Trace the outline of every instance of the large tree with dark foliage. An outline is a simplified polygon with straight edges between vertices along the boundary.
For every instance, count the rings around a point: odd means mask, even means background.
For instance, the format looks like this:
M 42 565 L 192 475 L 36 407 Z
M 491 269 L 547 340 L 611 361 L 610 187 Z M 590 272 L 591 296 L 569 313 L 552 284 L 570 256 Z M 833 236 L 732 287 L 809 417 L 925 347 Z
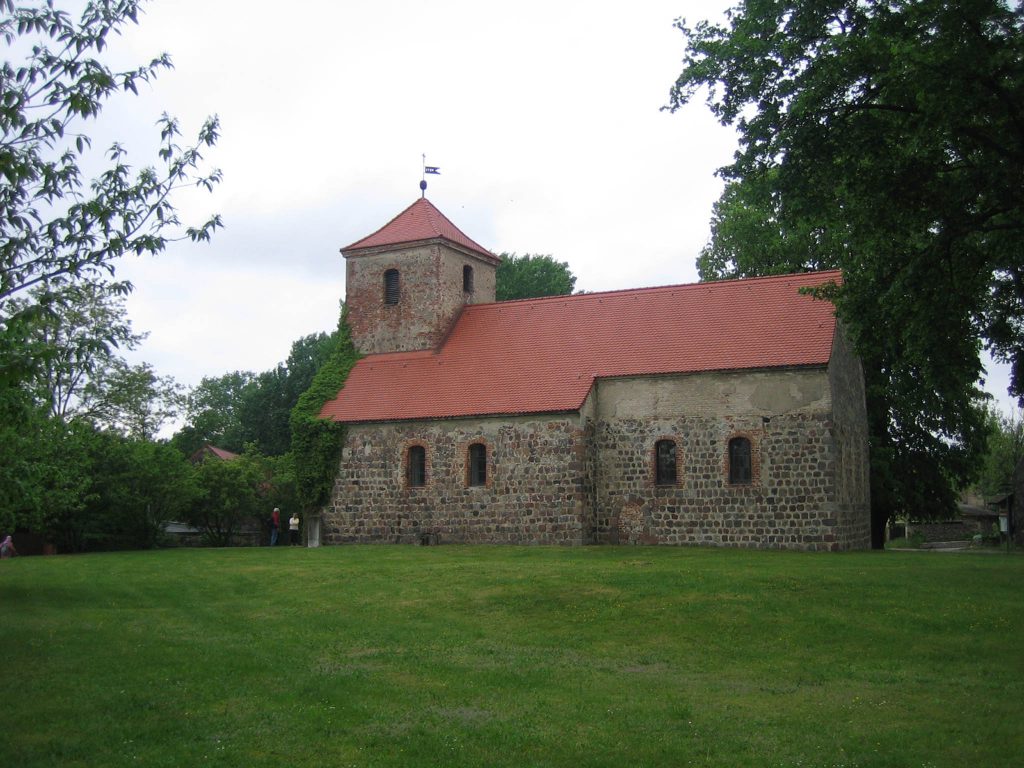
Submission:
M 984 372 L 978 355 L 983 346 L 1013 367 L 1012 393 L 1024 396 L 1024 16 L 1019 2 L 988 0 L 746 0 L 729 12 L 726 24 L 676 22 L 688 41 L 684 68 L 671 92 L 670 109 L 678 108 L 706 88 L 707 102 L 722 123 L 737 127 L 740 143 L 733 163 L 719 171 L 727 185 L 714 210 L 712 239 L 698 261 L 704 279 L 842 267 L 844 282 L 829 292 L 865 363 L 871 426 L 875 544 L 882 525 L 892 514 L 935 515 L 952 508 L 955 489 L 976 472 L 986 430 L 977 381 Z

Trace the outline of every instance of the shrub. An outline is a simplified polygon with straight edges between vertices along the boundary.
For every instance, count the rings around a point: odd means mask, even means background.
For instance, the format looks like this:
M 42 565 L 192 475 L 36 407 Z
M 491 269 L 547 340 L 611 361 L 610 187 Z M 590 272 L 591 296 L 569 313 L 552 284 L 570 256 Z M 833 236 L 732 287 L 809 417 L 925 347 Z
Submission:
M 914 533 L 907 537 L 901 537 L 892 539 L 886 543 L 886 549 L 919 549 L 925 542 L 925 536 L 920 533 Z

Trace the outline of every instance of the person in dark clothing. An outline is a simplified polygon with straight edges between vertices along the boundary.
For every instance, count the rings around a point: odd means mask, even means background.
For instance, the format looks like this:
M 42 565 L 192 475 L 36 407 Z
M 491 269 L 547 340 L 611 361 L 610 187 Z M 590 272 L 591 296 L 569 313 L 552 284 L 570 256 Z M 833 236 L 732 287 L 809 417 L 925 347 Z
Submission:
M 270 546 L 276 546 L 278 539 L 280 524 L 280 509 L 275 507 L 271 516 L 271 535 Z

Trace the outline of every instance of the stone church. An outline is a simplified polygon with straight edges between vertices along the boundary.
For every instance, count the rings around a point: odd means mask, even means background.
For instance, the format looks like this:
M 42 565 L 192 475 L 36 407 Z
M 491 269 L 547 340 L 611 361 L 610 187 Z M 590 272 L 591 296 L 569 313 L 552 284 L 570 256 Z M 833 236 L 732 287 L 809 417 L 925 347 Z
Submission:
M 870 547 L 868 453 L 864 386 L 859 362 L 844 338 L 830 305 L 799 290 L 841 279 L 837 271 L 501 302 L 495 302 L 495 271 L 500 259 L 465 235 L 426 198 L 421 198 L 376 232 L 341 250 L 346 262 L 346 300 L 352 339 L 363 354 L 335 399 L 326 403 L 320 415 L 347 425 L 332 501 L 310 525 L 310 544 L 385 543 L 644 544 L 843 550 Z

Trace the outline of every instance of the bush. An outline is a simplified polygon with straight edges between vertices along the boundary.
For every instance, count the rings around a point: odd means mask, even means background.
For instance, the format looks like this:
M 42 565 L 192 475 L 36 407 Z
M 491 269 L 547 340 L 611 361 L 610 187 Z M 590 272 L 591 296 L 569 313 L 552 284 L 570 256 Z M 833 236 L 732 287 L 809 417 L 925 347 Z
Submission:
M 925 542 L 925 536 L 920 533 L 914 533 L 907 537 L 900 537 L 892 539 L 886 543 L 886 549 L 919 549 Z

